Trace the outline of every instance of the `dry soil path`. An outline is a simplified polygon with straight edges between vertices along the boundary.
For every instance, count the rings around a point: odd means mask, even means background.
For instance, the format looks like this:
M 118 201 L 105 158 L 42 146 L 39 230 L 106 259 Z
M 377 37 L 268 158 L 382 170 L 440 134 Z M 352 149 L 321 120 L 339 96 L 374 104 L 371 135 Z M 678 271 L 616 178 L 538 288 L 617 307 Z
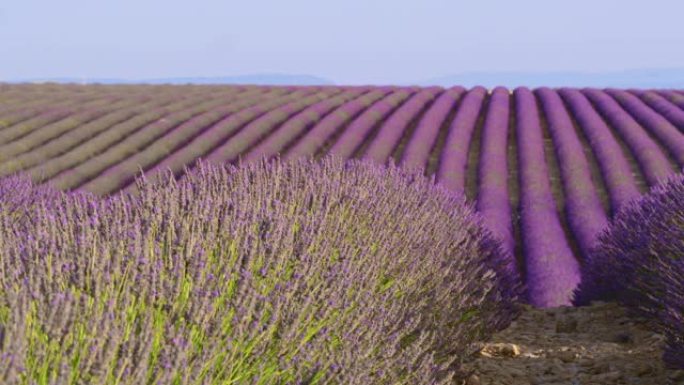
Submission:
M 684 370 L 667 370 L 662 363 L 661 358 L 665 337 L 653 332 L 647 321 L 627 316 L 624 309 L 613 303 L 595 303 L 591 306 L 579 308 L 567 307 L 540 309 L 525 306 L 522 315 L 506 329 L 494 335 L 491 341 L 474 347 L 474 353 L 466 359 L 465 367 L 471 375 L 466 385 L 610 385 L 617 384 L 662 385 L 684 385 Z

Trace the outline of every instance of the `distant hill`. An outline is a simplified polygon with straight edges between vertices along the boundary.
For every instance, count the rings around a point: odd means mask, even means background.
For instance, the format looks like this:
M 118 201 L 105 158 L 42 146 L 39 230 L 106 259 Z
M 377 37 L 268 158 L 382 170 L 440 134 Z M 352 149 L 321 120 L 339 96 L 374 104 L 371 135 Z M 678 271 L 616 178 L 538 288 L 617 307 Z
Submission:
M 266 85 L 334 85 L 334 82 L 327 79 L 309 75 L 294 75 L 270 73 L 256 74 L 235 76 L 215 77 L 190 77 L 168 78 L 142 79 L 93 78 L 74 78 L 70 77 L 58 78 L 39 78 L 22 80 L 12 82 L 22 83 L 26 82 L 31 83 L 42 83 L 46 82 L 65 83 L 104 84 L 243 84 Z
M 448 75 L 410 83 L 401 81 L 395 85 L 414 85 L 427 86 L 436 85 L 446 87 L 457 85 L 468 87 L 479 85 L 489 88 L 504 86 L 511 88 L 519 86 L 536 87 L 546 86 L 551 87 L 578 87 L 653 88 L 684 89 L 684 68 L 674 69 L 646 69 L 609 72 L 572 72 L 492 71 L 470 72 Z M 37 78 L 13 81 L 6 81 L 12 83 L 43 83 L 47 82 L 62 83 L 97 84 L 243 84 L 266 85 L 336 85 L 332 80 L 310 75 L 270 73 L 215 77 L 180 77 L 143 79 L 87 78 L 64 77 L 60 78 Z
M 512 71 L 506 72 L 471 72 L 449 75 L 426 80 L 416 83 L 423 86 L 432 85 L 446 86 L 461 85 L 467 87 L 479 85 L 489 88 L 502 85 L 510 88 L 519 86 L 536 87 L 544 86 L 553 87 L 593 87 L 602 88 L 606 87 L 627 88 L 679 88 L 684 89 L 684 68 L 680 69 L 648 69 L 613 72 L 519 72 Z

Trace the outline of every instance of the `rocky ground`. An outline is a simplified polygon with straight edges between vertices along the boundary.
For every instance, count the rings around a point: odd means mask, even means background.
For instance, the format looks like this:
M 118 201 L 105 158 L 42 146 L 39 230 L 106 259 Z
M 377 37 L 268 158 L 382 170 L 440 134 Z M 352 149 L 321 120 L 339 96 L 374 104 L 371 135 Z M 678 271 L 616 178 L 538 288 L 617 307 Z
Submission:
M 466 385 L 611 385 L 615 384 L 654 385 L 684 385 L 684 370 L 667 370 L 661 362 L 664 337 L 651 331 L 651 326 L 644 320 L 627 316 L 624 309 L 614 303 L 596 303 L 591 306 L 578 308 L 566 307 L 547 309 L 537 309 L 526 306 L 521 316 L 506 329 L 493 336 L 492 340 L 477 346 L 474 354 L 467 359 L 465 367 L 471 375 Z

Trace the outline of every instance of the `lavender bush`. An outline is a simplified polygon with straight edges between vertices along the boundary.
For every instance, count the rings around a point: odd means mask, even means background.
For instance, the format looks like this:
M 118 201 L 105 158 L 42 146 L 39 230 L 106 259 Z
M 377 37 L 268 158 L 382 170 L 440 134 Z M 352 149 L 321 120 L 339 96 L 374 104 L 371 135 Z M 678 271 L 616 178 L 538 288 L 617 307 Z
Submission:
M 0 180 L 0 382 L 10 384 L 445 384 L 460 379 L 459 363 L 469 344 L 508 324 L 516 314 L 522 286 L 508 275 L 501 249 L 464 199 L 430 182 L 419 173 L 357 161 L 345 163 L 334 157 L 317 162 L 309 160 L 259 162 L 241 166 L 218 166 L 201 162 L 177 182 L 171 172 L 137 180 L 138 194 L 121 194 L 102 199 L 86 193 L 71 194 L 34 186 L 18 177 Z
M 616 300 L 628 306 L 634 313 L 656 319 L 661 330 L 667 337 L 668 345 L 664 360 L 673 367 L 684 369 L 684 241 L 684 174 L 680 173 L 653 188 L 650 193 L 628 204 L 616 214 L 611 226 L 600 235 L 598 244 L 583 267 L 582 282 L 575 293 L 574 304 L 585 305 L 594 300 Z

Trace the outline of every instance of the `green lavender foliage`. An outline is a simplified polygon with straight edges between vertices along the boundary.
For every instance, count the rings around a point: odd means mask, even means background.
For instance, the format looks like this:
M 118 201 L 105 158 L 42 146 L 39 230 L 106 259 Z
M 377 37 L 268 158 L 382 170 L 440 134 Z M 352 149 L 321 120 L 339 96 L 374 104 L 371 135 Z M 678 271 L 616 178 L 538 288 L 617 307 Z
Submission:
M 264 161 L 236 167 L 201 162 L 181 180 L 175 180 L 172 173 L 137 180 L 138 194 L 120 194 L 101 199 L 85 193 L 64 193 L 45 187 L 35 187 L 26 177 L 14 176 L 0 180 L 0 378 L 2 384 L 451 384 L 463 377 L 459 364 L 473 342 L 483 339 L 515 318 L 523 287 L 508 276 L 500 245 L 485 229 L 469 204 L 416 173 L 354 160 L 347 163 L 329 157 L 319 162 L 301 160 L 294 162 Z

